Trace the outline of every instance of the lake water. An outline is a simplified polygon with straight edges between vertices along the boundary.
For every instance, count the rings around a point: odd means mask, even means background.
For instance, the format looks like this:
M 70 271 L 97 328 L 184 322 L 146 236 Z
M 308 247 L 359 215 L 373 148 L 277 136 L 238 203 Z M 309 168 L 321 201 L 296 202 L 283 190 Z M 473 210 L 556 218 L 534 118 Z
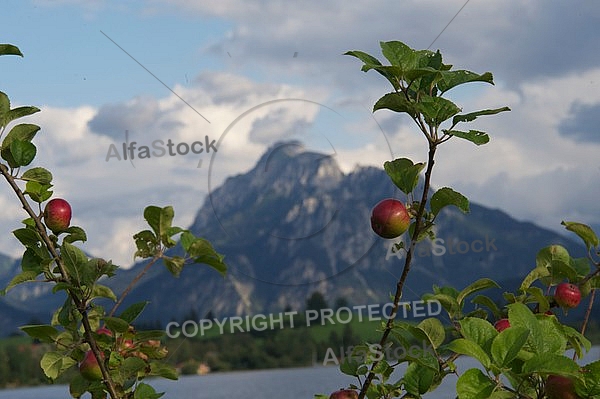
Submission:
M 354 382 L 354 378 L 342 374 L 336 366 L 329 367 L 315 367 L 269 370 L 216 373 L 200 376 L 183 376 L 177 381 L 172 381 L 161 379 L 154 380 L 149 383 L 159 392 L 166 392 L 163 399 L 180 399 L 184 398 L 205 399 L 225 399 L 233 397 L 244 397 L 259 398 L 282 397 L 312 399 L 315 393 L 328 393 Z M 45 386 L 41 387 L 0 390 L 0 399 L 62 399 L 69 398 L 67 386 Z M 454 398 L 456 377 L 448 376 L 436 391 L 424 397 L 428 398 Z M 594 347 L 586 357 L 582 363 L 587 363 L 600 359 L 600 347 Z M 459 370 L 475 367 L 476 363 L 470 359 L 465 358 L 456 362 Z M 398 377 L 403 369 L 397 370 Z

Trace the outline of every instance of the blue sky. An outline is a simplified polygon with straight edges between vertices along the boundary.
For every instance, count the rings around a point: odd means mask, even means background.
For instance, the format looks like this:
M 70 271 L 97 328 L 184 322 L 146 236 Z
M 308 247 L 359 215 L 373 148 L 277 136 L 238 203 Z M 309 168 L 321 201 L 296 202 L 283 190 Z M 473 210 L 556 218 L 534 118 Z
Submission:
M 598 50 L 600 7 L 592 0 L 574 3 L 550 3 L 542 0 L 500 1 L 431 0 L 416 3 L 390 0 L 307 2 L 227 0 L 216 2 L 176 0 L 118 1 L 84 0 L 12 0 L 1 2 L 1 42 L 18 45 L 26 57 L 3 57 L 0 63 L 0 89 L 9 95 L 14 105 L 37 105 L 43 111 L 30 119 L 43 127 L 35 141 L 40 149 L 36 165 L 48 167 L 55 175 L 55 194 L 71 200 L 75 213 L 74 222 L 89 231 L 88 251 L 130 265 L 133 248 L 132 234 L 143 227 L 141 214 L 145 204 L 175 205 L 177 224 L 190 225 L 208 191 L 208 164 L 211 158 L 205 154 L 158 158 L 131 163 L 105 159 L 111 145 L 119 146 L 125 139 L 125 131 L 140 144 L 159 140 L 191 143 L 208 137 L 217 140 L 237 117 L 245 115 L 223 139 L 210 176 L 213 187 L 230 175 L 247 171 L 275 141 L 299 138 L 310 149 L 329 153 L 333 145 L 340 168 L 348 173 L 357 165 L 380 166 L 393 155 L 423 160 L 426 147 L 407 119 L 385 111 L 370 113 L 371 105 L 390 88 L 376 73 L 361 73 L 359 61 L 342 55 L 346 50 L 363 50 L 380 57 L 379 40 L 401 40 L 415 48 L 439 47 L 447 63 L 478 72 L 493 71 L 497 86 L 475 85 L 449 94 L 465 111 L 509 105 L 514 111 L 481 121 L 473 127 L 490 132 L 492 143 L 478 149 L 466 142 L 452 141 L 440 153 L 434 184 L 453 186 L 476 202 L 559 231 L 561 219 L 600 223 L 596 199 L 600 196 L 599 136 L 597 127 L 600 120 L 600 54 Z M 7 234 L 19 226 L 19 207 L 7 190 L 0 190 L 0 251 L 16 257 L 21 252 L 17 242 Z

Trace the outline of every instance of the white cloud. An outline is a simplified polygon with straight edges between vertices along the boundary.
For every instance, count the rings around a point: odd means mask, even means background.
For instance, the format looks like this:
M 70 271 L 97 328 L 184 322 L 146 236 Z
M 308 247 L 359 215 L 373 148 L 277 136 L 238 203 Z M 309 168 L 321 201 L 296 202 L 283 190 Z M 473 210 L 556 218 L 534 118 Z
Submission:
M 402 40 L 414 47 L 427 47 L 465 3 L 461 0 L 412 2 L 372 1 L 289 2 L 276 0 L 259 2 L 228 0 L 215 3 L 201 1 L 155 0 L 148 6 L 147 13 L 185 14 L 185 18 L 220 18 L 232 25 L 228 34 L 203 40 L 191 37 L 208 58 L 217 56 L 227 67 L 220 71 L 189 71 L 199 75 L 188 84 L 172 84 L 174 93 L 159 97 L 136 95 L 125 101 L 94 107 L 83 105 L 63 108 L 50 104 L 32 119 L 43 127 L 35 141 L 39 146 L 37 165 L 49 168 L 54 174 L 56 195 L 69 198 L 75 211 L 74 222 L 89 231 L 88 250 L 126 265 L 131 260 L 132 234 L 143 227 L 142 212 L 146 204 L 174 205 L 179 226 L 191 224 L 210 186 L 214 189 L 228 176 L 248 171 L 274 141 L 291 138 L 304 140 L 307 149 L 336 153 L 336 159 L 346 173 L 358 165 L 381 165 L 393 156 L 405 156 L 425 162 L 426 144 L 409 120 L 384 110 L 370 116 L 371 104 L 390 89 L 388 83 L 374 72 L 361 73 L 359 61 L 341 54 L 350 49 L 364 50 L 380 58 L 379 40 Z M 598 144 L 580 143 L 558 132 L 575 103 L 592 106 L 600 103 L 600 55 L 591 49 L 597 24 L 591 22 L 600 12 L 595 2 L 583 1 L 576 7 L 523 0 L 516 2 L 469 2 L 432 47 L 441 49 L 446 61 L 460 68 L 493 72 L 498 86 L 475 84 L 451 94 L 466 111 L 510 105 L 512 112 L 479 119 L 473 127 L 489 131 L 493 141 L 481 147 L 456 139 L 440 148 L 433 183 L 454 186 L 473 200 L 550 227 L 571 216 L 584 222 L 599 222 L 593 199 L 598 197 Z M 130 161 L 105 160 L 111 143 L 121 150 L 125 129 L 138 147 L 158 139 L 189 143 L 210 139 L 219 142 L 218 154 L 155 157 Z M 21 212 L 9 192 L 0 194 L 0 222 L 5 235 L 18 226 Z M 89 14 L 102 15 L 100 2 L 65 0 L 63 6 L 78 4 Z M 17 256 L 21 252 L 14 239 L 0 242 L 0 251 Z

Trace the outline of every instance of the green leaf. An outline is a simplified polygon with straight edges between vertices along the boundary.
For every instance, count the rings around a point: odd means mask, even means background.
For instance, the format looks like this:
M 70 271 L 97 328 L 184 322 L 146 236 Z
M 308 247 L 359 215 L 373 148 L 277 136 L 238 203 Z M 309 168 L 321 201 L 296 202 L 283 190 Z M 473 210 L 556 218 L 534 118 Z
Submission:
M 165 243 L 164 241 L 163 244 L 169 248 L 170 248 L 176 245 L 176 241 L 172 239 L 172 237 L 184 231 L 182 228 L 175 226 L 168 228 L 165 234 L 166 238 L 167 238 Z
M 445 339 L 445 332 L 444 327 L 440 321 L 436 318 L 433 317 L 422 320 L 417 326 L 417 328 L 423 331 L 427 336 L 432 347 L 436 349 L 441 345 L 442 345 Z
M 178 375 L 177 370 L 172 366 L 159 361 L 152 361 L 150 364 L 151 368 L 150 375 L 154 375 L 158 376 L 172 380 L 178 380 Z
M 87 241 L 87 236 L 85 232 L 81 227 L 75 226 L 70 226 L 62 233 L 67 233 L 67 235 L 63 238 L 63 242 L 65 242 L 72 243 L 76 241 L 80 241 L 84 242 Z
M 40 274 L 36 271 L 30 270 L 32 271 L 25 271 L 17 275 L 12 279 L 4 290 L 1 291 L 2 295 L 3 295 L 10 290 L 15 287 L 15 286 L 25 282 L 31 281 L 35 281 L 37 276 Z
M 61 249 L 61 256 L 68 274 L 72 282 L 81 285 L 91 285 L 94 281 L 92 277 L 96 274 L 90 268 L 86 254 L 79 248 L 67 242 L 63 242 Z
M 110 330 L 115 332 L 118 333 L 123 333 L 127 332 L 129 328 L 129 324 L 127 321 L 117 317 L 109 317 L 107 316 L 103 318 L 103 319 L 106 325 Z
M 68 327 L 74 328 L 79 318 L 75 308 L 72 301 L 70 297 L 67 297 L 62 307 L 58 309 L 55 313 L 55 317 L 59 324 L 63 326 Z M 54 317 L 53 319 L 53 325 L 54 323 Z
M 375 104 L 373 108 L 373 112 L 382 109 L 388 109 L 395 112 L 402 113 L 406 113 L 411 117 L 415 118 L 418 112 L 415 103 L 409 100 L 403 95 L 401 93 L 394 92 L 388 93 L 381 97 Z
M 50 343 L 54 343 L 55 339 L 60 333 L 56 328 L 50 325 L 27 325 L 19 327 L 19 328 L 28 335 L 32 338 L 37 339 L 43 342 Z
M 185 259 L 182 258 L 177 256 L 173 256 L 175 257 L 165 257 L 164 256 L 163 261 L 166 267 L 173 276 L 178 277 L 183 269 L 183 268 L 185 264 Z
M 363 365 L 361 361 L 358 360 L 351 356 L 345 358 L 343 362 L 341 362 L 340 367 L 340 371 L 344 374 L 356 377 L 363 374 L 369 370 Z
M 392 161 L 386 161 L 384 164 L 384 169 L 393 182 L 400 190 L 406 194 L 410 193 L 414 190 L 418 183 L 420 173 L 425 166 L 425 163 L 420 163 L 414 164 L 410 159 L 404 158 L 399 158 Z
M 9 98 L 4 92 L 0 91 L 0 130 L 6 126 L 6 123 L 4 123 L 4 119 L 7 113 L 9 112 L 10 108 L 10 100 Z
M 474 342 L 463 338 L 459 338 L 450 342 L 447 346 L 448 349 L 456 353 L 469 356 L 474 358 L 480 362 L 486 369 L 489 369 L 491 365 L 491 361 L 488 355 L 481 346 Z
M 476 292 L 495 287 L 496 289 L 501 287 L 494 281 L 485 277 L 474 282 L 462 290 L 457 297 L 457 301 L 461 307 L 462 306 L 465 298 L 470 295 Z
M 510 111 L 510 107 L 503 107 L 495 109 L 489 109 L 477 111 L 466 114 L 462 114 L 454 116 L 452 123 L 453 126 L 461 122 L 470 122 L 476 119 L 477 117 L 487 115 L 493 115 L 502 112 L 506 111 Z
M 403 385 L 408 394 L 417 397 L 427 392 L 434 382 L 435 373 L 432 369 L 420 365 L 416 363 L 410 363 L 407 368 L 402 379 Z
M 15 168 L 28 165 L 32 162 L 36 155 L 37 151 L 36 147 L 32 143 L 18 139 L 14 139 L 16 140 L 11 141 L 10 145 L 8 149 L 1 152 L 2 156 L 8 163 L 12 168 Z
M 185 252 L 188 253 L 189 249 L 196 239 L 195 235 L 188 231 L 185 231 L 181 234 L 180 239 L 180 243 Z
M 433 290 L 435 294 L 442 294 L 447 295 L 455 299 L 459 296 L 459 291 L 455 288 L 451 286 L 441 286 L 441 287 L 434 284 L 433 286 Z
M 496 319 L 501 318 L 501 311 L 497 304 L 490 298 L 484 295 L 477 295 L 476 297 L 471 300 L 471 303 L 484 306 L 490 309 L 493 315 Z
M 528 343 L 531 349 L 535 353 L 542 353 L 544 350 L 544 333 L 542 330 L 539 322 L 530 309 L 524 304 L 518 302 L 508 305 L 508 318 L 512 327 L 523 327 L 529 330 L 530 334 L 528 339 Z
M 30 248 L 27 248 L 22 257 L 21 262 L 21 267 L 22 271 L 32 271 L 38 273 L 36 274 L 41 274 L 45 269 L 47 265 L 41 257 L 35 251 Z
M 41 184 L 50 184 L 53 178 L 52 174 L 44 168 L 40 167 L 35 167 L 26 171 L 25 171 L 21 177 L 22 180 L 29 181 L 33 181 L 37 182 Z
M 577 275 L 583 277 L 588 275 L 591 271 L 591 266 L 588 258 L 583 257 L 581 258 L 571 258 L 570 266 L 576 271 Z M 581 295 L 584 296 L 586 295 Z
M 574 376 L 579 369 L 579 365 L 571 359 L 563 355 L 548 353 L 541 353 L 524 362 L 522 369 L 523 373 L 555 374 L 566 376 Z
M 467 140 L 474 144 L 479 145 L 487 144 L 490 140 L 488 134 L 482 131 L 474 130 L 465 131 L 453 130 L 444 130 L 445 134 L 453 136 Z
M 563 326 L 556 317 L 547 315 L 538 315 L 538 319 L 541 328 L 544 333 L 543 336 L 543 349 L 544 353 L 562 354 L 566 351 L 568 342 L 567 335 Z
M 521 292 L 526 292 L 529 287 L 537 280 L 543 277 L 546 277 L 550 275 L 550 271 L 545 267 L 536 267 L 530 271 L 528 275 L 526 276 L 521 284 L 520 289 Z
M 433 300 L 437 300 L 447 312 L 451 318 L 455 318 L 455 317 L 460 311 L 460 307 L 458 303 L 455 298 L 449 295 L 445 294 L 425 294 L 422 299 L 426 301 Z
M 441 209 L 446 206 L 453 205 L 457 207 L 464 213 L 469 213 L 469 202 L 467 198 L 461 194 L 448 187 L 443 188 L 439 189 L 431 196 L 430 205 L 432 213 L 437 216 Z
M 40 128 L 39 126 L 32 124 L 18 124 L 11 128 L 9 132 L 5 137 L 0 148 L 3 151 L 8 150 L 11 144 L 15 140 L 19 140 L 27 142 L 31 142 Z
M 550 245 L 539 250 L 536 256 L 536 267 L 550 267 L 553 261 L 559 261 L 568 264 L 570 261 L 570 256 L 567 250 L 563 246 L 559 245 Z
M 224 262 L 224 256 L 216 252 L 208 240 L 201 238 L 197 238 L 189 247 L 187 252 L 192 256 L 195 263 L 208 265 L 217 271 L 223 276 L 225 276 L 227 270 L 227 266 Z
M 128 323 L 132 323 L 142 312 L 148 303 L 148 301 L 142 301 L 144 302 L 139 302 L 131 305 L 125 310 L 120 314 L 119 318 L 128 322 Z
M 395 75 L 384 69 L 380 69 L 382 66 L 381 62 L 376 58 L 364 52 L 355 50 L 357 51 L 349 51 L 343 54 L 355 57 L 362 61 L 363 61 L 364 65 L 360 68 L 364 72 L 374 69 L 388 80 L 396 90 L 400 88 L 399 84 L 398 79 Z
M 498 333 L 491 323 L 483 319 L 471 317 L 467 317 L 459 321 L 461 327 L 460 332 L 463 337 L 474 342 L 487 352 L 490 350 L 492 341 L 496 337 Z
M 4 114 L 3 122 L 3 126 L 7 126 L 11 121 L 27 116 L 31 115 L 40 111 L 37 107 L 29 106 L 22 106 L 10 110 Z
M 119 365 L 119 372 L 123 377 L 127 378 L 131 378 L 146 367 L 146 362 L 138 357 L 128 357 Z
M 69 368 L 77 363 L 75 360 L 58 352 L 46 352 L 43 356 L 40 362 L 41 367 L 48 378 L 54 380 Z
M 600 397 L 600 360 L 584 365 L 581 375 L 583 380 L 575 380 L 575 386 L 576 392 L 579 397 L 588 398 L 595 398 Z
M 53 191 L 49 191 L 53 184 L 42 184 L 35 181 L 27 181 L 26 186 L 24 193 L 30 196 L 32 200 L 38 203 L 42 203 L 49 199 L 52 195 Z
M 34 230 L 30 228 L 20 228 L 12 232 L 15 236 L 25 247 L 29 248 L 38 247 L 39 243 L 41 242 L 41 238 L 38 233 Z
M 490 397 L 496 386 L 493 380 L 486 376 L 481 370 L 472 368 L 464 372 L 458 379 L 456 386 L 458 397 L 458 399 L 487 399 Z
M 145 330 L 143 331 L 137 331 L 135 337 L 136 337 L 136 341 L 144 341 L 151 340 L 153 339 L 158 340 L 162 339 L 165 335 L 165 332 L 162 330 Z
M 9 44 L 0 44 L 0 56 L 3 55 L 15 55 L 23 57 L 23 55 L 19 49 L 19 48 L 13 45 Z
M 540 249 L 536 256 L 536 267 L 543 267 L 548 269 L 550 273 L 550 278 L 543 277 L 542 282 L 546 285 L 551 285 L 559 283 L 566 278 L 571 279 L 577 279 L 577 272 L 570 266 L 571 258 L 567 250 L 562 245 L 553 245 Z
M 490 72 L 486 72 L 481 75 L 470 71 L 464 70 L 457 70 L 453 71 L 444 71 L 442 74 L 442 78 L 437 85 L 442 94 L 452 88 L 465 83 L 474 82 L 483 82 L 493 84 L 493 76 Z
M 529 335 L 529 330 L 523 327 L 515 326 L 503 331 L 496 336 L 493 341 L 491 347 L 491 351 L 492 357 L 496 364 L 502 368 L 507 366 L 519 353 L 519 352 L 525 344 Z
M 541 288 L 537 287 L 529 287 L 526 291 L 534 300 L 533 302 L 538 304 L 539 310 L 538 308 L 538 313 L 544 313 L 549 310 L 550 306 L 548 299 L 544 292 Z M 532 299 L 527 299 L 530 301 Z
M 426 123 L 431 126 L 438 126 L 442 123 L 458 113 L 460 109 L 456 104 L 451 101 L 441 97 L 434 97 L 426 95 L 421 97 L 420 101 L 414 105 L 418 112 L 422 113 Z
M 148 230 L 144 230 L 137 233 L 133 236 L 137 249 L 135 256 L 137 257 L 146 258 L 154 256 L 155 252 L 160 251 L 159 245 L 159 241 L 152 231 Z
M 413 63 L 416 55 L 414 50 L 405 44 L 399 41 L 389 41 L 385 42 L 380 42 L 382 53 L 391 65 L 401 66 L 407 69 L 418 65 L 407 65 L 413 59 Z
M 580 332 L 569 326 L 563 325 L 556 321 L 560 330 L 562 331 L 567 340 L 571 346 L 575 351 L 579 358 L 583 358 L 583 349 L 585 352 L 589 352 L 592 346 L 590 341 L 583 335 Z
M 157 393 L 154 389 L 154 388 L 147 384 L 143 383 L 139 383 L 135 391 L 133 399 L 157 399 L 163 396 L 165 394 L 163 393 Z
M 144 211 L 144 217 L 153 230 L 157 237 L 159 237 L 163 244 L 167 245 L 169 238 L 170 238 L 167 233 L 169 228 L 171 227 L 174 216 L 174 212 L 173 207 L 169 206 L 162 208 L 155 206 L 147 206 Z
M 90 299 L 100 297 L 107 298 L 112 300 L 115 301 L 117 300 L 116 296 L 112 290 L 108 287 L 103 285 L 97 284 L 96 283 L 93 287 L 90 297 Z
M 575 222 L 570 222 L 562 221 L 561 224 L 565 226 L 567 230 L 571 231 L 578 235 L 582 239 L 586 246 L 588 250 L 592 247 L 597 247 L 600 242 L 598 237 L 591 227 L 587 225 L 581 223 Z
M 91 382 L 83 377 L 80 373 L 76 373 L 71 379 L 69 386 L 69 392 L 73 398 L 81 398 L 88 390 L 90 386 Z

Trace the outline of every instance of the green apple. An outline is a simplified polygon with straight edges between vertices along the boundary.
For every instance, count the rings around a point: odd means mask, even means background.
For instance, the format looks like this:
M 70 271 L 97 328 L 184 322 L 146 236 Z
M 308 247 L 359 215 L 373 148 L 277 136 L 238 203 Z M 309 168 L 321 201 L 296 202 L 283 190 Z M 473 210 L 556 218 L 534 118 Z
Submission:
M 84 358 L 79 365 L 79 370 L 82 376 L 87 379 L 93 381 L 98 381 L 103 379 L 103 378 L 98 361 L 94 354 L 91 350 L 88 350 L 85 355 Z M 101 354 L 101 358 L 103 358 L 103 354 Z

